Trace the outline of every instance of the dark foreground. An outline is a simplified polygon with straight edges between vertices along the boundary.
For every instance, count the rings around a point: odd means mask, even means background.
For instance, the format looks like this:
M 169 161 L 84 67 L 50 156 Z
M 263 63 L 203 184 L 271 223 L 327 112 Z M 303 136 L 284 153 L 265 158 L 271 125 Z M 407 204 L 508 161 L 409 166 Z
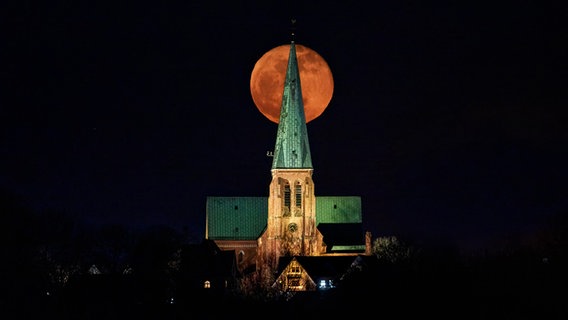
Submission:
M 403 277 L 393 276 L 379 284 L 375 279 L 368 279 L 328 291 L 297 294 L 285 299 L 262 301 L 258 298 L 244 298 L 226 294 L 209 294 L 196 292 L 183 298 L 152 300 L 151 293 L 126 291 L 121 288 L 106 288 L 102 290 L 95 288 L 77 288 L 48 296 L 25 296 L 19 301 L 3 306 L 3 319 L 106 319 L 217 319 L 234 318 L 263 319 L 267 317 L 274 319 L 311 319 L 334 318 L 338 316 L 392 319 L 409 319 L 419 317 L 425 318 L 466 320 L 471 319 L 524 319 L 563 320 L 568 319 L 568 304 L 565 279 L 554 279 L 543 273 L 539 277 L 507 278 L 506 272 L 488 282 L 487 278 L 439 277 L 436 273 L 417 279 L 407 274 Z

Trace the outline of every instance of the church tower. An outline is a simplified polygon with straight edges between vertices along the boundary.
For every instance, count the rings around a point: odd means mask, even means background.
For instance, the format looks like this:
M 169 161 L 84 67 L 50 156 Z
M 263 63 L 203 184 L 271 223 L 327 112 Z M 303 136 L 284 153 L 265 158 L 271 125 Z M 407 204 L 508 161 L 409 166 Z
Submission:
M 275 269 L 280 256 L 308 256 L 317 255 L 326 249 L 322 247 L 322 237 L 316 227 L 316 201 L 312 177 L 313 169 L 307 130 L 296 49 L 294 40 L 291 40 L 290 48 L 275 147 L 271 171 L 272 179 L 269 187 L 267 227 L 264 234 L 259 240 L 260 265 Z
M 251 274 L 260 275 L 262 280 L 268 280 L 280 272 L 288 260 L 297 258 L 324 261 L 320 259 L 342 256 L 353 256 L 366 253 L 361 230 L 362 225 L 361 196 L 315 196 L 315 187 L 312 179 L 313 169 L 310 147 L 307 130 L 307 121 L 314 118 L 313 112 L 317 107 L 304 106 L 300 69 L 303 63 L 322 61 L 315 64 L 322 73 L 318 73 L 318 79 L 329 89 L 333 89 L 332 79 L 325 62 L 317 56 L 304 54 L 310 49 L 295 43 L 293 37 L 289 46 L 278 46 L 267 53 L 277 50 L 277 58 L 271 57 L 269 63 L 286 63 L 284 81 L 278 79 L 282 97 L 276 104 L 280 104 L 280 113 L 269 116 L 260 108 L 262 113 L 278 125 L 271 167 L 271 177 L 268 196 L 229 197 L 225 196 L 208 196 L 206 206 L 206 239 L 211 240 L 223 251 L 234 251 L 237 269 L 243 274 Z M 260 92 L 259 87 L 252 87 L 257 64 L 251 78 L 251 93 Z M 306 81 L 314 80 L 307 77 Z M 274 76 L 269 72 L 268 77 Z

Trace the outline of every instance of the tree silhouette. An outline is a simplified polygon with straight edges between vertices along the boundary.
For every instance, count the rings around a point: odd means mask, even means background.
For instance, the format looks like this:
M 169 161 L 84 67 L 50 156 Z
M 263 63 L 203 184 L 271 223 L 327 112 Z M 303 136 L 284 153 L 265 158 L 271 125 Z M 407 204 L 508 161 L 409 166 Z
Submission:
M 393 263 L 404 261 L 410 259 L 415 254 L 415 250 L 411 247 L 407 245 L 400 241 L 397 237 L 393 236 L 387 236 L 385 237 L 379 237 L 374 240 L 373 243 L 372 251 L 379 260 L 386 261 Z

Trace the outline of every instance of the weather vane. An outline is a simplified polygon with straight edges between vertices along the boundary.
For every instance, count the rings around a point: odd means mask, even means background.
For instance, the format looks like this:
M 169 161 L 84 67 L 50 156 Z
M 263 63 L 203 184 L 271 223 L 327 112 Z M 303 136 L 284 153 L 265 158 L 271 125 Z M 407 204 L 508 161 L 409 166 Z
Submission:
M 296 40 L 295 39 L 295 34 L 296 26 L 295 28 L 296 20 L 297 19 L 293 18 L 291 20 L 291 33 L 292 41 Z

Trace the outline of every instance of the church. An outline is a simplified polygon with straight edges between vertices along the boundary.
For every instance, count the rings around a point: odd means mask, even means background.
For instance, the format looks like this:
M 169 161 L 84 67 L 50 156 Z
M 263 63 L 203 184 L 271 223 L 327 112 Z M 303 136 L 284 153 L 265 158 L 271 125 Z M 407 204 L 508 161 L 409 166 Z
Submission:
M 205 238 L 213 242 L 223 251 L 234 251 L 238 270 L 243 274 L 252 273 L 267 273 L 279 279 L 284 270 L 299 270 L 296 266 L 307 259 L 324 261 L 321 259 L 341 261 L 371 254 L 371 234 L 363 231 L 361 196 L 322 196 L 316 195 L 313 177 L 313 168 L 300 80 L 300 71 L 296 49 L 296 44 L 293 39 L 289 46 L 289 52 L 278 125 L 271 169 L 271 181 L 268 187 L 268 196 L 233 197 L 229 196 L 208 196 L 206 200 L 206 221 Z

